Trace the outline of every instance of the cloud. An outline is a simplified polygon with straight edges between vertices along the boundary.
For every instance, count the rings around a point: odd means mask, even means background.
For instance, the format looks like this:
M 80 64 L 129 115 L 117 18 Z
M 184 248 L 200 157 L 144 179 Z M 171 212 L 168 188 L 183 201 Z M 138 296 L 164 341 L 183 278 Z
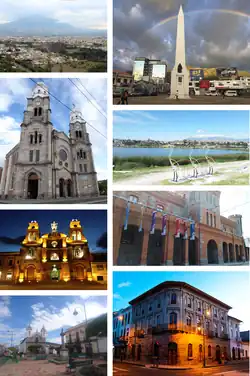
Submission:
M 120 295 L 116 293 L 114 293 L 113 296 L 113 298 L 118 300 L 122 299 L 121 295 Z
M 249 3 L 244 0 L 232 0 L 225 5 L 225 0 L 202 0 L 198 2 L 194 0 L 126 0 L 114 0 L 114 67 L 120 69 L 131 70 L 134 58 L 140 56 L 161 59 L 167 61 L 170 68 L 172 68 L 175 60 L 176 25 L 177 21 L 174 19 L 158 27 L 154 27 L 165 19 L 178 15 L 179 6 L 183 4 L 185 15 L 186 52 L 188 65 L 195 67 L 206 67 L 235 66 L 241 69 L 250 69 L 249 63 L 250 57 L 250 29 L 249 18 L 238 15 L 212 11 L 211 10 L 225 9 L 249 14 Z
M 96 317 L 107 312 L 107 307 L 94 300 L 94 297 L 89 298 L 84 295 L 85 305 L 85 310 L 83 305 L 82 299 L 77 299 L 71 303 L 65 303 L 65 307 L 58 309 L 54 309 L 55 307 L 48 306 L 48 307 L 43 306 L 39 303 L 32 306 L 32 316 L 31 327 L 35 329 L 41 330 L 44 325 L 48 333 L 49 332 L 65 327 L 73 326 L 85 321 L 86 320 L 85 313 L 86 309 L 87 320 Z M 77 315 L 72 314 L 77 311 Z
M 71 0 L 51 0 L 47 2 L 43 2 L 39 0 L 22 0 L 21 3 L 14 0 L 1 0 L 0 11 L 2 22 L 9 22 L 21 18 L 33 15 L 45 16 L 56 19 L 60 22 L 65 22 L 70 24 L 73 26 L 86 29 L 106 29 L 107 25 L 107 0 L 94 0 L 90 3 L 89 0 L 79 0 L 75 1 Z
M 118 288 L 129 287 L 131 284 L 131 282 L 127 281 L 128 282 L 123 282 L 119 284 L 118 283 Z
M 4 296 L 0 298 L 0 320 L 2 320 L 7 317 L 11 317 L 11 313 L 9 305 L 10 305 L 10 298 Z M 2 323 L 1 324 L 2 326 Z

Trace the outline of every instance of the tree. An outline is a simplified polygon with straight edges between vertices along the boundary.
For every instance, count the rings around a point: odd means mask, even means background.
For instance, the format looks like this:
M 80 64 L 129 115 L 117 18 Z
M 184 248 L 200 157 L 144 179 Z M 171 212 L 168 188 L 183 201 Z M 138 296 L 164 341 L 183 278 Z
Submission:
M 99 191 L 101 195 L 107 195 L 107 180 L 101 180 L 103 181 L 98 181 Z

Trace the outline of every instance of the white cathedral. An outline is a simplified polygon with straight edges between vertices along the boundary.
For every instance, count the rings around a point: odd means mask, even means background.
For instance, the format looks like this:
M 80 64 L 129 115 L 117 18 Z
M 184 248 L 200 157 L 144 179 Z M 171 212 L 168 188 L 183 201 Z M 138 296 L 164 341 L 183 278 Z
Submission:
M 27 98 L 27 106 L 21 126 L 21 130 L 20 141 L 6 156 L 2 174 L 0 189 L 0 197 L 7 199 L 54 199 L 62 197 L 78 197 L 99 196 L 98 182 L 93 160 L 92 147 L 86 128 L 86 123 L 81 112 L 74 108 L 70 114 L 69 136 L 62 131 L 57 131 L 51 122 L 51 116 L 50 99 L 48 89 L 43 82 L 39 82 L 33 89 L 31 97 Z

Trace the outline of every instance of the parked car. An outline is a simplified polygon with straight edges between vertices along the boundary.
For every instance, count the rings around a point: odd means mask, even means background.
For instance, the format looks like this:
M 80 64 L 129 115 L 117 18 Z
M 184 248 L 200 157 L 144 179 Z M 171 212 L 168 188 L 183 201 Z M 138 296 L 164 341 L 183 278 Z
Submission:
M 232 97 L 237 97 L 238 95 L 237 91 L 233 90 L 229 90 L 225 91 L 225 96 Z

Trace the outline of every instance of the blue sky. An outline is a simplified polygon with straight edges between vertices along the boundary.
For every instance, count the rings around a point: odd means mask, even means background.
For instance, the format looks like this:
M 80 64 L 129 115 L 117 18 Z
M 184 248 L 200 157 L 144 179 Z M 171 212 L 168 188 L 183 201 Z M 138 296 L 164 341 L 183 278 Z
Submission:
M 185 22 L 186 60 L 188 65 L 194 67 L 234 67 L 250 71 L 250 48 L 249 44 L 250 18 L 250 10 L 249 1 L 245 0 L 149 0 L 114 0 L 114 67 L 121 70 L 132 70 L 134 58 L 140 56 L 156 59 L 161 59 L 167 62 L 169 71 L 173 67 L 175 59 L 175 49 L 177 22 L 176 18 L 181 4 L 184 10 Z M 166 23 L 160 23 L 169 17 L 174 17 Z
M 70 24 L 75 27 L 88 29 L 105 30 L 107 26 L 107 0 L 92 0 L 90 3 L 89 0 L 52 0 L 48 1 L 34 0 L 23 0 L 19 2 L 15 0 L 1 0 L 0 7 L 0 23 L 6 23 L 21 18 L 34 15 L 39 15 L 53 18 L 58 21 Z
M 231 137 L 238 139 L 249 139 L 249 111 L 206 111 L 200 110 L 198 111 L 118 111 L 114 112 L 113 129 L 113 138 L 124 139 L 131 139 L 144 140 L 148 139 L 168 141 L 177 140 L 193 137 L 199 138 L 216 136 Z
M 38 211 L 30 210 L 8 210 L 0 212 L 0 237 L 4 236 L 12 238 L 16 238 L 21 236 L 25 237 L 28 225 L 31 220 L 36 220 L 39 224 L 41 234 L 49 233 L 51 230 L 50 224 L 55 220 L 58 224 L 58 231 L 63 233 L 68 234 L 70 221 L 74 218 L 80 220 L 83 230 L 83 232 L 89 243 L 89 246 L 92 251 L 105 251 L 102 249 L 97 247 L 96 244 L 97 240 L 107 231 L 107 210 L 36 210 Z M 8 249 L 10 246 L 15 252 L 21 246 L 7 245 Z M 0 252 L 5 250 L 1 244 Z
M 221 272 L 164 272 L 160 271 L 154 272 L 146 272 L 113 272 L 113 309 L 118 310 L 127 306 L 129 301 L 151 288 L 164 281 L 180 281 L 185 282 L 211 295 L 227 304 L 233 308 L 229 313 L 231 316 L 238 318 L 244 322 L 241 327 L 241 330 L 250 330 L 250 316 L 249 318 L 250 303 L 246 293 L 249 289 L 249 272 L 233 272 L 229 271 Z
M 107 311 L 107 298 L 104 296 L 90 296 L 86 294 L 81 294 L 76 296 L 4 296 L 0 297 L 0 344 L 10 345 L 11 331 L 15 334 L 13 338 L 15 345 L 18 345 L 22 339 L 26 337 L 26 327 L 30 324 L 34 331 L 40 331 L 44 324 L 48 334 L 47 341 L 61 343 L 60 338 L 60 332 L 62 328 L 67 328 L 78 324 L 85 321 L 85 317 L 83 305 L 85 304 L 87 319 L 96 317 Z M 73 316 L 75 309 L 78 314 Z
M 77 109 L 81 110 L 85 120 L 102 133 L 105 137 L 101 135 L 88 125 L 87 127 L 92 145 L 95 166 L 98 176 L 98 180 L 107 178 L 107 146 L 106 142 L 107 132 L 107 127 L 106 118 L 99 112 L 107 113 L 107 80 L 104 78 L 95 78 L 81 79 L 81 84 L 77 79 L 72 79 L 81 91 L 90 99 L 91 104 L 80 91 L 66 78 L 57 79 L 52 78 L 50 79 L 32 79 L 38 82 L 42 81 L 48 86 L 49 92 L 70 108 L 75 105 Z M 23 111 L 25 110 L 27 102 L 26 98 L 30 96 L 35 83 L 29 79 L 17 78 L 10 78 L 6 79 L 0 79 L 0 121 L 1 125 L 0 130 L 0 166 L 2 166 L 6 153 L 19 142 L 20 136 L 20 125 L 23 120 Z M 70 111 L 51 96 L 52 123 L 55 129 L 63 131 L 68 135 L 69 127 L 69 121 Z M 96 101 L 88 94 L 89 91 Z M 100 110 L 98 111 L 95 106 Z

